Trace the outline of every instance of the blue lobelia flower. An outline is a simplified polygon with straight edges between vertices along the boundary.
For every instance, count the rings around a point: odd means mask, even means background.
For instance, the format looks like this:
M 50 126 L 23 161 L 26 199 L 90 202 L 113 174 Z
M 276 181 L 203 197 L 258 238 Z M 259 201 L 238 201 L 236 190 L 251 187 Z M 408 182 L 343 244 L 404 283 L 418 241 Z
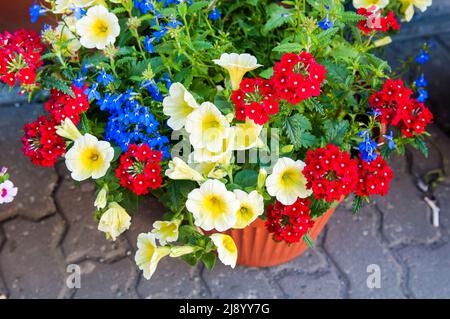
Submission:
M 328 14 L 326 14 L 326 16 L 324 20 L 318 22 L 318 26 L 324 30 L 327 30 L 333 27 L 334 23 L 330 20 Z
M 172 84 L 172 79 L 171 81 L 169 73 L 165 73 L 163 77 L 162 76 L 161 81 L 165 82 L 166 84 L 167 89 L 171 89 L 170 88 Z
M 426 79 L 425 78 L 424 74 L 421 74 L 420 76 L 415 82 L 416 87 L 426 87 L 428 84 Z
M 110 83 L 114 81 L 114 76 L 110 74 L 106 73 L 107 72 L 103 69 L 102 69 L 97 77 L 96 81 L 106 86 Z
M 387 140 L 389 149 L 393 150 L 395 148 L 395 144 L 394 140 L 393 131 L 392 132 L 391 130 L 389 135 L 383 135 L 383 137 Z
M 78 7 L 74 7 L 70 9 L 73 11 L 74 15 L 77 20 L 81 19 L 85 14 L 86 16 L 86 12 L 88 12 L 82 8 Z
M 76 87 L 81 89 L 81 87 L 82 89 L 84 85 L 84 81 L 88 78 L 84 76 L 80 73 L 79 73 L 77 78 L 75 79 L 73 83 Z
M 175 29 L 179 26 L 183 26 L 183 23 L 179 21 L 172 17 L 168 24 L 167 25 L 168 28 L 172 28 Z
M 422 88 L 418 90 L 419 97 L 418 95 L 417 100 L 418 101 L 422 103 L 425 102 L 428 98 L 428 91 L 426 89 Z
M 376 152 L 377 146 L 378 146 L 376 142 L 370 138 L 369 132 L 367 130 L 358 133 L 359 138 L 360 137 L 364 137 L 364 140 L 360 143 L 358 147 L 359 151 L 361 154 L 361 159 L 366 161 L 369 162 L 376 159 L 378 155 Z
M 40 16 L 44 16 L 45 14 L 48 10 L 35 2 L 34 3 L 29 9 L 29 12 L 31 20 L 32 23 L 38 22 L 37 21 Z
M 136 9 L 142 14 L 146 14 L 150 12 L 155 12 L 155 9 L 151 1 L 149 0 L 134 0 L 133 2 Z
M 158 87 L 154 81 L 151 81 L 147 80 L 141 84 L 141 88 L 147 88 L 148 91 L 154 100 L 158 102 L 162 102 L 163 98 Z
M 144 40 L 144 47 L 145 51 L 146 51 L 150 53 L 154 53 L 155 51 L 153 43 L 155 39 L 156 38 L 152 37 L 146 36 Z
M 378 109 L 373 109 L 367 112 L 367 114 L 368 114 L 375 118 L 378 116 L 381 116 L 382 114 L 380 110 Z
M 156 41 L 160 41 L 164 36 L 167 33 L 168 29 L 164 26 L 161 24 L 161 26 L 162 26 L 160 30 L 156 31 L 153 32 L 152 35 L 156 40 Z
M 422 50 L 421 49 L 419 55 L 415 58 L 416 63 L 420 64 L 424 64 L 429 60 L 429 56 L 428 53 Z
M 89 100 L 100 100 L 101 98 L 100 92 L 98 92 L 98 83 L 93 83 L 91 87 L 86 89 L 84 92 L 88 97 Z
M 163 15 L 161 13 L 157 12 L 155 12 L 154 17 L 151 22 L 151 26 L 155 26 L 159 24 L 159 20 L 163 18 Z
M 221 14 L 219 10 L 215 7 L 213 7 L 208 17 L 211 20 L 215 21 L 221 18 Z

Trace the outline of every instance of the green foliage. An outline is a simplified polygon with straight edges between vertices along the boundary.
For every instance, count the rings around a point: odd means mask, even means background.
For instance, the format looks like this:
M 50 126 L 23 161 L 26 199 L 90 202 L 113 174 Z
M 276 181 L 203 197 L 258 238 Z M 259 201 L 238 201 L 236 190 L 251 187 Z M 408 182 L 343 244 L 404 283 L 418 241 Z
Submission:
M 337 121 L 329 119 L 324 122 L 323 128 L 324 126 L 324 134 L 325 140 L 327 143 L 334 144 L 338 146 L 342 144 L 344 140 L 345 136 L 345 135 L 349 129 L 350 126 L 348 121 L 345 120 Z
M 287 117 L 283 120 L 283 128 L 287 136 L 296 149 L 302 148 L 306 148 L 310 147 L 316 143 L 316 137 L 309 132 L 312 128 L 309 120 L 304 115 L 300 114 L 294 114 L 294 115 Z
M 238 185 L 243 188 L 251 187 L 256 188 L 258 173 L 257 171 L 248 169 L 245 169 L 240 171 L 235 175 L 234 179 L 234 183 Z

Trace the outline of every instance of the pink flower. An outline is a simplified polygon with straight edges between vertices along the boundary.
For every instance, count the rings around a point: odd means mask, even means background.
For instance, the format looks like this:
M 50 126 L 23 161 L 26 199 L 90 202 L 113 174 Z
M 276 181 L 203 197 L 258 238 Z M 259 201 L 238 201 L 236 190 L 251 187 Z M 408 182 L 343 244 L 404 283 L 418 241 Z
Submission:
M 15 185 L 10 181 L 8 180 L 0 184 L 0 204 L 13 202 L 12 201 L 17 194 L 18 190 L 18 188 L 13 186 Z

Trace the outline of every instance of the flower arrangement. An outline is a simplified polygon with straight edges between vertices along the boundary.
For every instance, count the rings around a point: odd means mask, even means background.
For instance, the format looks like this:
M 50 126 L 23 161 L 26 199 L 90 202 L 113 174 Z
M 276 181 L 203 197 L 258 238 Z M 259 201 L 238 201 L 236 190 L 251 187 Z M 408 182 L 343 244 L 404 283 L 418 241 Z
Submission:
M 426 152 L 424 141 L 425 126 L 432 121 L 432 115 L 423 103 L 426 98 L 426 81 L 422 74 L 410 87 L 404 83 L 377 54 L 393 40 L 389 36 L 399 30 L 401 20 L 410 21 L 416 8 L 423 12 L 432 1 L 401 0 L 353 1 L 353 7 L 343 1 L 323 0 L 289 1 L 250 0 L 228 1 L 134 0 L 48 0 L 32 5 L 30 12 L 33 22 L 43 15 L 55 16 L 55 25 L 45 26 L 40 35 L 26 31 L 0 34 L 0 74 L 2 81 L 11 86 L 19 84 L 22 93 L 48 92 L 46 114 L 24 127 L 23 152 L 35 165 L 52 166 L 62 158 L 75 181 L 94 180 L 97 186 L 97 197 L 94 203 L 98 229 L 114 240 L 130 227 L 139 196 L 156 196 L 167 208 L 167 214 L 145 233 L 139 235 L 135 259 L 145 278 L 150 279 L 162 257 L 180 257 L 193 266 L 201 260 L 210 270 L 218 259 L 234 268 L 239 253 L 229 229 L 244 229 L 260 218 L 274 241 L 294 244 L 302 241 L 312 245 L 310 233 L 318 219 L 344 199 L 353 194 L 355 214 L 369 196 L 387 194 L 393 174 L 385 160 L 393 152 L 403 153 L 408 143 Z M 426 63 L 428 46 L 424 46 L 416 61 L 420 64 Z

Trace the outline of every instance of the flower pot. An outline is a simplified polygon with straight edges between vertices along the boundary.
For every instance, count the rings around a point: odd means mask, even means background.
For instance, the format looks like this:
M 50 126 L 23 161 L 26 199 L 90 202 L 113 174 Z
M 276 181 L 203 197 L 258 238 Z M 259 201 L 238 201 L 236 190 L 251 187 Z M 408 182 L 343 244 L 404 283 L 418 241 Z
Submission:
M 286 242 L 277 242 L 272 239 L 272 234 L 268 232 L 265 226 L 265 221 L 258 219 L 244 229 L 234 229 L 224 232 L 232 237 L 236 244 L 238 251 L 238 258 L 237 263 L 240 265 L 254 267 L 269 267 L 279 265 L 287 262 L 297 257 L 309 248 L 304 241 L 288 245 Z M 315 220 L 315 224 L 310 231 L 310 237 L 315 240 L 337 207 L 332 207 L 320 217 Z

